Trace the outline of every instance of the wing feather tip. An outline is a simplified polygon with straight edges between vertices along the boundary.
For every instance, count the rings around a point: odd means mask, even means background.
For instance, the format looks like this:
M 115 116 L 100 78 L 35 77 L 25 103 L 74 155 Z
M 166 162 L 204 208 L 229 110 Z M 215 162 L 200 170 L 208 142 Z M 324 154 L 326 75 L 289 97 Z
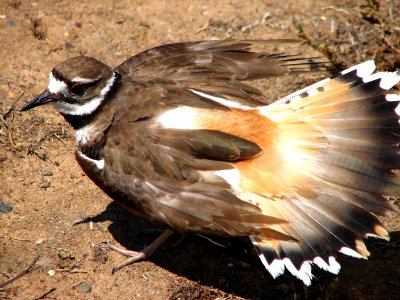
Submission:
M 343 247 L 338 250 L 339 252 L 348 256 L 355 257 L 353 258 L 358 258 L 367 259 L 367 257 L 362 255 L 356 251 L 348 247 Z
M 304 261 L 301 266 L 300 269 L 297 269 L 289 258 L 285 258 L 284 257 L 283 262 L 285 266 L 287 270 L 288 269 L 291 274 L 301 280 L 304 284 L 308 286 L 311 285 L 311 281 L 313 277 L 313 276 L 311 272 L 311 262 L 307 260 Z
M 336 275 L 338 274 L 341 268 L 340 264 L 336 261 L 335 257 L 331 256 L 329 256 L 328 261 L 330 263 L 328 263 L 320 257 L 318 256 L 314 258 L 313 263 L 314 263 L 321 269 L 329 272 Z
M 378 237 L 379 238 L 387 240 L 387 241 L 390 240 L 389 234 L 387 230 L 382 226 L 381 225 L 377 225 L 374 227 L 374 231 Z
M 389 90 L 398 83 L 399 83 L 400 79 L 400 75 L 396 72 L 380 72 L 364 77 L 363 78 L 364 83 L 366 83 L 374 81 L 380 79 L 380 82 L 379 87 L 384 90 Z
M 375 63 L 373 60 L 369 60 L 367 61 L 362 63 L 351 67 L 341 72 L 341 74 L 345 75 L 346 74 L 352 71 L 357 70 L 357 76 L 361 78 L 365 77 L 372 74 L 376 68 Z
M 340 272 L 341 267 L 334 256 L 329 256 L 327 263 L 323 258 L 319 256 L 314 257 L 312 260 L 304 260 L 298 270 L 288 256 L 284 258 L 275 258 L 269 263 L 260 248 L 257 242 L 253 236 L 250 236 L 250 238 L 257 251 L 259 257 L 264 266 L 274 279 L 284 274 L 285 268 L 294 276 L 302 281 L 307 286 L 311 285 L 312 280 L 314 276 L 312 274 L 312 265 L 314 264 L 321 269 L 329 272 L 336 275 Z M 347 255 L 351 254 L 351 256 L 362 257 L 359 253 L 347 247 L 343 247 L 340 252 L 347 254 Z

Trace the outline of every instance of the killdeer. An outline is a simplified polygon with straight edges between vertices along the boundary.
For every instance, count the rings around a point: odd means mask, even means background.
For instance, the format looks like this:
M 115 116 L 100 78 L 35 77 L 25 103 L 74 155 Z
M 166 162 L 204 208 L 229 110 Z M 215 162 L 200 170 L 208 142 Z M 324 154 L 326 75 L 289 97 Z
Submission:
M 285 268 L 308 285 L 312 280 L 311 264 L 337 275 L 341 267 L 335 259 L 337 251 L 359 258 L 366 258 L 369 254 L 363 240 L 369 236 L 389 239 L 388 234 L 376 216 L 399 211 L 387 198 L 400 195 L 400 178 L 394 170 L 400 168 L 399 146 L 400 141 L 399 108 L 400 95 L 388 92 L 400 79 L 396 73 L 374 73 L 374 61 L 369 61 L 343 71 L 337 78 L 323 80 L 268 105 L 264 94 L 244 81 L 301 72 L 321 67 L 320 62 L 282 53 L 257 52 L 254 48 L 291 42 L 287 40 L 249 41 L 220 41 L 180 43 L 156 47 L 132 57 L 114 69 L 91 57 L 81 56 L 63 61 L 50 72 L 48 89 L 23 107 L 23 111 L 51 102 L 55 108 L 75 128 L 77 142 L 76 159 L 89 178 L 114 200 L 138 216 L 168 229 L 154 242 L 142 252 L 120 251 L 132 257 L 114 269 L 147 257 L 174 232 L 190 232 L 223 236 L 249 236 L 263 264 L 274 278 L 284 273 Z

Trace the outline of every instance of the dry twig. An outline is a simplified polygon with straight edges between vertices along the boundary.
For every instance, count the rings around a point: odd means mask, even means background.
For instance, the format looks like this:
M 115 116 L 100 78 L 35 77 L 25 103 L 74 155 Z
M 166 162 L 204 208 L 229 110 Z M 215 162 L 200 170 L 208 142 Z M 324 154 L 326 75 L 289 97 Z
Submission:
M 56 290 L 56 288 L 51 288 L 51 289 L 42 295 L 36 298 L 33 299 L 35 300 L 46 299 L 48 295 Z
M 23 97 L 24 93 L 25 92 L 22 92 L 13 103 L 7 110 L 4 114 L 0 114 L 0 120 L 4 125 L 8 133 L 9 141 L 12 147 L 16 149 L 19 147 L 14 143 L 13 134 L 12 136 L 13 116 L 13 112 L 18 101 Z M 7 122 L 6 120 L 8 116 L 8 115 L 12 114 L 11 122 Z
M 20 278 L 25 275 L 31 271 L 34 265 L 35 265 L 39 258 L 39 256 L 37 256 L 29 265 L 18 274 L 0 283 L 0 288 L 2 288 Z
M 67 268 L 65 269 L 55 269 L 56 272 L 61 272 L 76 273 L 87 273 L 89 272 L 85 270 L 75 269 Z
M 350 11 L 349 13 L 347 10 L 333 6 L 328 6 L 324 8 L 323 7 L 323 11 L 332 10 L 339 12 L 341 12 L 345 14 L 350 15 Z

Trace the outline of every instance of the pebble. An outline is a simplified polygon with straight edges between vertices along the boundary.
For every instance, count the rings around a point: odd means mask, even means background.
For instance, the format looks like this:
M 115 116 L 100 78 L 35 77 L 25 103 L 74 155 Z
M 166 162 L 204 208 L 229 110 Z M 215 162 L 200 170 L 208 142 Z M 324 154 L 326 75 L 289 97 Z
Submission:
M 43 169 L 45 170 L 42 170 L 42 175 L 45 176 L 53 176 L 53 172 L 47 169 Z
M 64 48 L 65 50 L 69 50 L 73 48 L 75 47 L 71 44 L 72 43 L 67 42 L 64 44 Z
M 12 205 L 7 203 L 1 202 L 0 203 L 0 212 L 7 213 L 12 211 L 13 207 Z
M 16 22 L 13 20 L 10 20 L 6 21 L 6 26 L 11 27 L 15 27 L 16 26 Z
M 55 275 L 55 271 L 53 270 L 49 270 L 48 273 L 49 276 L 54 276 Z
M 13 91 L 9 91 L 7 94 L 7 96 L 9 99 L 13 99 L 17 96 L 16 95 Z
M 239 265 L 243 270 L 251 270 L 252 268 L 253 267 L 249 264 L 245 262 L 241 261 L 240 260 Z
M 39 184 L 39 187 L 45 189 L 49 188 L 51 186 L 51 182 L 47 181 L 43 181 L 43 182 Z
M 36 243 L 35 241 L 36 245 L 39 245 L 43 243 L 45 241 L 43 240 L 45 239 L 41 238 L 37 240 L 36 239 Z
M 91 287 L 88 283 L 84 282 L 82 282 L 79 286 L 80 291 L 84 293 L 88 293 L 91 292 L 92 288 Z
M 229 263 L 227 264 L 228 268 L 232 268 L 233 267 L 233 263 Z

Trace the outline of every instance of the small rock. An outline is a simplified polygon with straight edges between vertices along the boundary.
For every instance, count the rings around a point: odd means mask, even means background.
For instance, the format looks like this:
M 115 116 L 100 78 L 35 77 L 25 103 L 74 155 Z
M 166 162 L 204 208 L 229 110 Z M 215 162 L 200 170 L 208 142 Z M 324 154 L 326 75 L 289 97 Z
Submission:
M 16 96 L 15 92 L 11 91 L 10 90 L 7 94 L 7 97 L 11 99 L 14 99 Z
M 107 261 L 108 259 L 107 248 L 103 246 L 98 244 L 94 244 L 92 250 L 92 252 L 93 260 L 103 262 L 103 263 Z
M 74 24 L 75 27 L 80 28 L 82 27 L 82 23 L 79 21 L 75 21 Z
M 53 176 L 53 172 L 47 169 L 43 169 L 45 170 L 42 170 L 42 175 L 45 176 Z
M 49 188 L 51 186 L 51 182 L 47 181 L 44 181 L 40 183 L 39 187 L 45 189 Z
M 64 260 L 71 259 L 75 259 L 75 255 L 73 253 L 62 250 L 61 249 L 58 253 L 59 258 L 60 258 Z
M 53 276 L 55 275 L 55 271 L 53 270 L 49 270 L 48 273 L 48 275 L 52 277 Z
M 240 260 L 239 266 L 244 270 L 251 270 L 252 268 L 253 267 L 249 264 L 245 262 L 241 261 Z
M 45 241 L 43 240 L 45 239 L 41 238 L 37 240 L 36 239 L 36 243 L 35 241 L 36 245 L 39 245 L 43 243 Z
M 65 50 L 69 50 L 73 48 L 75 47 L 71 44 L 72 43 L 67 42 L 64 44 L 64 48 Z
M 46 161 L 48 158 L 48 156 L 44 151 L 32 149 L 28 148 L 28 150 L 27 154 L 36 154 L 41 160 Z
M 16 26 L 16 22 L 13 20 L 10 20 L 6 21 L 6 26 L 11 27 L 15 27 Z
M 13 207 L 12 205 L 7 203 L 1 202 L 0 203 L 0 212 L 7 213 L 12 211 Z
M 126 17 L 124 16 L 117 16 L 116 24 L 117 23 L 118 24 L 122 24 L 126 21 Z
M 84 282 L 82 282 L 79 286 L 80 291 L 84 293 L 88 293 L 91 292 L 91 287 L 88 283 Z
M 150 24 L 146 22 L 141 21 L 140 23 L 139 21 L 139 26 L 144 27 L 149 29 L 150 28 Z
M 229 263 L 227 264 L 228 268 L 232 268 L 233 267 L 233 263 Z

